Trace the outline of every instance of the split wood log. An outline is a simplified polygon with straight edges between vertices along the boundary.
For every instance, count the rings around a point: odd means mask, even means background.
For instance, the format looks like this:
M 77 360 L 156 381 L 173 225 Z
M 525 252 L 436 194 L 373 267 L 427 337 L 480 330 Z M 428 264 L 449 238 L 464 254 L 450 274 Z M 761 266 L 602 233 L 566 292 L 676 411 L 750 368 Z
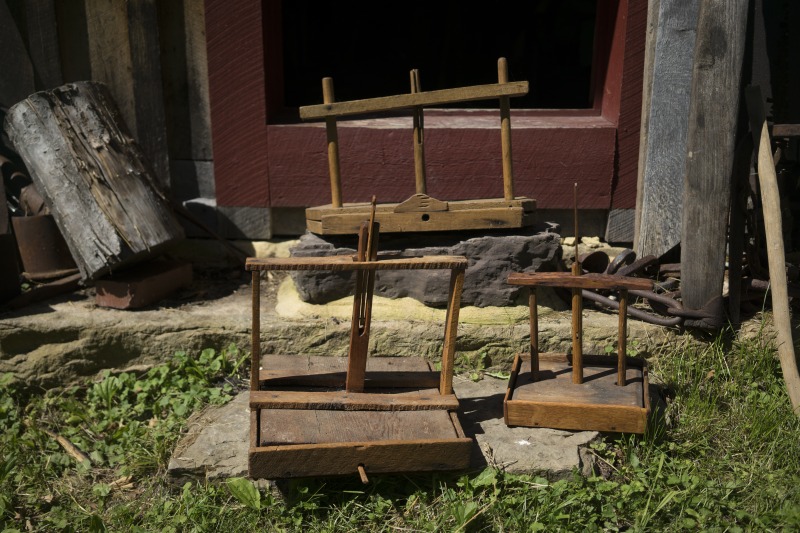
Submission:
M 688 309 L 704 309 L 715 317 L 700 321 L 687 321 L 685 325 L 717 328 L 723 325 L 722 289 L 725 268 L 727 231 L 740 89 L 748 11 L 748 0 L 709 0 L 701 3 L 699 11 L 692 83 L 692 90 L 686 153 L 686 172 L 684 180 L 681 250 L 681 276 L 683 305 Z
M 140 147 L 129 133 L 106 86 L 97 82 L 76 82 L 48 91 L 34 93 L 10 109 L 5 122 L 5 131 L 29 170 L 33 181 L 44 198 L 63 234 L 83 279 L 94 279 L 116 268 L 151 256 L 167 245 L 183 237 L 183 231 L 158 186 L 149 164 Z

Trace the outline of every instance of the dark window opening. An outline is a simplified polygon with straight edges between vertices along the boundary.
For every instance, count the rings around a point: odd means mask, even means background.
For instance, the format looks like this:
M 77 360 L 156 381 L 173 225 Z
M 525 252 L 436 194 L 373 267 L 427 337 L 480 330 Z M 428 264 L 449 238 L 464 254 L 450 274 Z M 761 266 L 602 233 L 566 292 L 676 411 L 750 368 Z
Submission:
M 597 0 L 534 0 L 516 3 L 495 3 L 472 5 L 452 0 L 437 2 L 367 2 L 362 0 L 331 3 L 318 3 L 305 0 L 283 1 L 284 95 L 287 108 L 315 104 L 322 102 L 321 79 L 327 75 L 333 77 L 336 99 L 340 101 L 410 93 L 409 70 L 419 68 L 422 89 L 426 91 L 497 82 L 497 58 L 507 57 L 510 81 L 529 81 L 530 89 L 526 96 L 512 98 L 512 107 L 535 109 L 583 109 L 592 107 L 591 82 Z M 466 108 L 498 108 L 498 101 L 488 100 L 457 105 Z

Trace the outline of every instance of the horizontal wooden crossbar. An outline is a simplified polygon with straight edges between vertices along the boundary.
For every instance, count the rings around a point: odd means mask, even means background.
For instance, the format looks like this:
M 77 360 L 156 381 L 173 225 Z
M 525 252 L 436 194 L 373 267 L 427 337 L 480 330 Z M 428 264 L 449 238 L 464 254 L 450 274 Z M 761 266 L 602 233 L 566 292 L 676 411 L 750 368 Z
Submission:
M 568 272 L 544 272 L 522 273 L 516 272 L 509 274 L 507 282 L 512 285 L 537 287 L 535 286 L 592 289 L 621 290 L 651 290 L 654 282 L 648 279 L 589 273 L 580 276 L 576 276 Z
M 342 371 L 311 374 L 305 375 L 280 369 L 278 370 L 261 370 L 259 374 L 262 385 L 266 387 L 279 386 L 334 387 L 344 387 L 346 380 L 346 372 Z M 413 388 L 438 388 L 440 383 L 440 373 L 432 371 L 367 371 L 365 377 L 365 388 L 394 388 L 398 387 Z
M 529 86 L 528 81 L 521 81 L 499 84 L 490 84 L 390 96 L 367 99 L 338 102 L 300 107 L 300 118 L 304 120 L 372 113 L 418 107 L 423 107 L 504 97 L 514 97 L 527 95 Z
M 457 397 L 453 394 L 441 395 L 437 392 L 432 392 L 428 395 L 415 390 L 410 393 L 380 394 L 374 393 L 349 393 L 345 391 L 319 392 L 273 391 L 250 391 L 250 404 L 251 408 L 272 409 L 309 409 L 391 411 L 404 410 L 456 410 L 460 406 Z
M 355 261 L 352 256 L 345 255 L 341 256 L 311 257 L 271 258 L 247 258 L 245 269 L 249 271 L 314 270 L 345 271 L 398 270 L 433 269 L 447 269 L 464 270 L 467 266 L 467 259 L 462 256 L 438 256 L 411 258 L 383 259 L 379 257 L 377 261 Z

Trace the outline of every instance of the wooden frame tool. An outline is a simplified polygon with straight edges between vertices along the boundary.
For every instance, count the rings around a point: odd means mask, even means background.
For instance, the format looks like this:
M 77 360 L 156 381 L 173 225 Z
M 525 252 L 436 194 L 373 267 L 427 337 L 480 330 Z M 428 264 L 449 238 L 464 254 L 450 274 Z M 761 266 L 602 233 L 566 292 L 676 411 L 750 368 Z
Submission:
M 300 117 L 304 120 L 325 119 L 332 204 L 308 208 L 306 214 L 308 230 L 320 234 L 356 234 L 370 207 L 368 203 L 343 203 L 339 154 L 338 132 L 336 122 L 339 117 L 411 109 L 412 114 L 415 181 L 415 194 L 400 203 L 381 204 L 378 208 L 384 233 L 415 231 L 433 231 L 499 228 L 517 228 L 533 225 L 536 200 L 514 195 L 509 98 L 528 94 L 528 81 L 509 82 L 506 58 L 499 58 L 498 63 L 498 83 L 425 92 L 421 88 L 419 71 L 415 69 L 410 72 L 410 93 L 399 95 L 360 100 L 335 102 L 332 78 L 323 78 L 323 104 L 300 107 Z M 488 99 L 499 98 L 500 104 L 501 154 L 504 198 L 491 199 L 443 201 L 429 196 L 427 190 L 424 143 L 424 107 Z
M 460 256 L 405 258 L 382 258 L 377 255 L 378 224 L 373 213 L 370 222 L 360 228 L 359 250 L 356 256 L 247 259 L 246 269 L 252 272 L 252 347 L 250 393 L 251 424 L 249 458 L 249 473 L 252 478 L 282 478 L 358 474 L 364 481 L 368 474 L 464 469 L 468 467 L 472 442 L 463 432 L 456 414 L 459 404 L 452 387 L 453 365 L 461 293 L 467 260 Z M 260 271 L 289 271 L 293 270 L 355 271 L 357 276 L 348 357 L 296 355 L 261 355 Z M 423 357 L 367 357 L 375 275 L 379 270 L 422 270 L 441 269 L 450 270 L 450 287 L 441 360 L 441 372 L 435 372 Z
M 650 410 L 647 369 L 645 360 L 627 356 L 627 302 L 629 290 L 652 290 L 652 280 L 592 273 L 582 274 L 578 253 L 579 236 L 577 214 L 575 206 L 575 258 L 571 272 L 551 272 L 511 273 L 508 278 L 508 284 L 529 287 L 530 331 L 530 354 L 516 354 L 504 402 L 505 423 L 510 426 L 545 427 L 564 429 L 635 433 L 641 433 L 645 431 Z M 619 322 L 617 352 L 616 358 L 599 355 L 584 355 L 582 343 L 583 320 L 582 305 L 582 289 L 600 289 L 619 292 Z M 572 353 L 539 353 L 537 294 L 538 287 L 560 287 L 572 290 Z

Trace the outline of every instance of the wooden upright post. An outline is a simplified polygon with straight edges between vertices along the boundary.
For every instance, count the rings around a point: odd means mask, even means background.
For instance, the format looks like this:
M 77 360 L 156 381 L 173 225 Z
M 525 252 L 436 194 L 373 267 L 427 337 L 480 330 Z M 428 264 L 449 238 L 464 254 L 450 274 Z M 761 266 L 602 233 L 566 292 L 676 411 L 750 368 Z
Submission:
M 572 376 L 573 383 L 578 384 L 583 383 L 582 337 L 582 289 L 577 287 L 572 289 L 572 343 L 573 347 L 572 362 L 573 371 Z M 581 267 L 579 259 L 579 243 L 580 239 L 578 223 L 577 198 L 577 182 L 574 185 L 574 214 L 575 254 L 574 261 L 572 265 L 572 274 L 575 276 L 581 276 Z
M 627 313 L 628 289 L 621 289 L 619 292 L 619 321 L 618 344 L 618 373 L 617 386 L 626 386 L 627 362 L 626 364 L 627 341 Z
M 342 207 L 341 183 L 338 146 L 338 135 L 335 117 L 325 117 L 328 151 L 328 158 L 331 187 L 331 199 L 332 207 L 337 208 Z M 335 100 L 334 95 L 333 80 L 329 76 L 322 79 L 323 93 L 323 102 L 330 105 Z
M 451 271 L 448 306 L 446 314 L 445 335 L 442 355 L 440 375 L 440 394 L 445 395 L 453 394 L 452 381 L 455 347 L 460 309 L 461 295 L 464 281 L 465 273 L 464 269 L 456 269 Z
M 529 289 L 530 336 L 531 370 L 531 380 L 534 381 L 538 380 L 539 374 L 539 361 L 538 338 L 538 327 L 537 288 L 534 286 Z
M 747 22 L 748 0 L 708 0 L 701 3 L 698 18 L 687 141 L 686 172 L 684 179 L 681 251 L 681 292 L 685 308 L 697 310 L 703 308 L 714 316 L 702 321 L 686 321 L 687 326 L 723 327 L 722 291 L 725 266 L 727 230 L 741 77 Z
M 252 270 L 252 316 L 251 339 L 251 365 L 250 390 L 255 391 L 259 389 L 260 355 L 260 271 Z
M 422 106 L 414 107 L 413 114 L 413 149 L 415 169 L 416 194 L 426 194 L 426 177 L 424 147 L 424 116 Z M 412 94 L 421 92 L 421 86 L 418 69 L 414 69 L 410 71 L 411 90 Z
M 501 130 L 502 158 L 503 170 L 504 200 L 514 200 L 512 159 L 511 138 L 510 113 L 510 107 L 509 96 L 500 96 Z M 498 83 L 503 84 L 508 83 L 508 74 L 506 57 L 498 59 Z

